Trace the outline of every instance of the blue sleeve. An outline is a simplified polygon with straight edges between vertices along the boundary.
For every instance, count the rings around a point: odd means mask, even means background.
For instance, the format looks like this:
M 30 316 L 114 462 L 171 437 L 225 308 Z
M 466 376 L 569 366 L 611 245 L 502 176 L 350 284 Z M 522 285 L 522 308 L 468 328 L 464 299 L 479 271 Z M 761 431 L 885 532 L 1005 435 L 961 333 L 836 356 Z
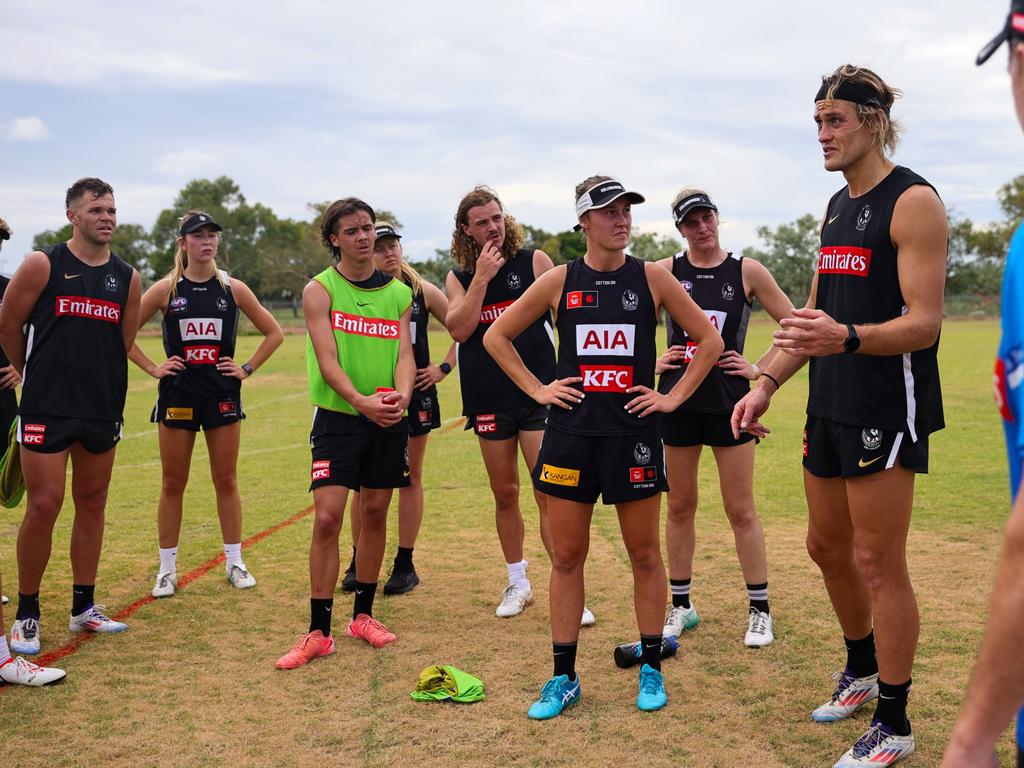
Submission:
M 1024 224 L 1022 224 L 1012 238 L 1004 272 L 1001 301 L 1001 313 L 1002 333 L 994 377 L 996 399 L 1002 415 L 1007 445 L 1011 484 L 1011 496 L 1015 496 L 1021 484 L 1021 466 L 1024 459 L 1024 374 Z

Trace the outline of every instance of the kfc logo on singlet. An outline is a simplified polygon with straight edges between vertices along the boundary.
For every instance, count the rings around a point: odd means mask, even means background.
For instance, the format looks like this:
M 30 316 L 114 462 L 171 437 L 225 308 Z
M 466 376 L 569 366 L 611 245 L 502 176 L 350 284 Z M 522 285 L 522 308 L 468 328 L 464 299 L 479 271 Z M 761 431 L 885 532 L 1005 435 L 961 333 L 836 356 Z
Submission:
M 502 315 L 504 311 L 514 303 L 514 300 L 481 306 L 480 324 L 490 324 L 496 321 Z
M 829 246 L 820 248 L 819 258 L 817 268 L 820 274 L 839 274 L 863 277 L 868 277 L 872 253 L 871 249 L 848 246 Z
M 120 324 L 121 316 L 121 306 L 117 303 L 88 297 L 72 296 L 57 296 L 55 302 L 55 316 L 71 316 L 102 320 L 116 324 Z
M 624 392 L 633 385 L 633 366 L 598 366 L 580 365 L 580 375 L 583 379 L 583 388 L 585 392 Z
M 329 460 L 319 460 L 312 463 L 311 477 L 311 481 L 313 481 L 329 479 L 331 463 Z
M 634 356 L 634 348 L 635 324 L 578 324 L 576 328 L 576 349 L 578 355 Z
M 184 356 L 186 364 L 216 364 L 219 359 L 220 348 L 216 345 L 188 345 L 184 347 Z
M 400 322 L 396 320 L 389 320 L 381 318 L 368 318 L 339 311 L 335 311 L 331 313 L 332 319 L 332 328 L 336 331 L 357 335 L 396 340 L 400 337 Z
M 193 318 L 179 320 L 179 326 L 182 342 L 209 339 L 220 340 L 222 336 L 223 320 L 219 318 Z

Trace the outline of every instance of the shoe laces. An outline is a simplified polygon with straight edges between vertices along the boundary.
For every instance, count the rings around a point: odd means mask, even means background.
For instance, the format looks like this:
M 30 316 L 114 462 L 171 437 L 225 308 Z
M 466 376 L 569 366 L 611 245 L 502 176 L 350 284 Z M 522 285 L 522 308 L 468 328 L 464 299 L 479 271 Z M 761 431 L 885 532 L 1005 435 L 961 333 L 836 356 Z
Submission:
M 843 672 L 837 671 L 831 675 L 832 679 L 838 684 L 832 696 L 831 701 L 833 703 L 837 702 L 845 692 L 853 683 L 855 678 L 848 675 Z
M 239 576 L 243 578 L 249 576 L 247 569 L 243 566 L 232 564 L 229 568 L 229 570 L 232 575 L 237 572 Z
M 32 640 L 37 636 L 39 627 L 37 619 L 31 618 L 21 620 L 21 633 L 25 640 Z
M 752 609 L 750 612 L 750 632 L 757 634 L 766 634 L 768 625 L 768 614 Z
M 526 589 L 516 584 L 510 584 L 503 590 L 502 597 L 502 602 L 511 599 L 524 599 L 525 595 Z
M 880 722 L 875 722 L 869 729 L 854 745 L 852 751 L 852 756 L 858 759 L 862 759 L 866 757 L 876 748 L 880 746 L 889 738 L 894 734 L 886 725 Z
M 559 680 L 556 678 L 552 678 L 545 683 L 541 690 L 540 696 L 540 700 L 545 702 L 560 701 L 562 697 L 560 689 Z
M 293 647 L 293 652 L 298 651 L 305 651 L 306 647 L 311 643 L 314 642 L 313 633 L 310 632 L 300 638 Z
M 29 675 L 33 675 L 41 671 L 43 668 L 20 656 L 14 660 L 14 665 L 18 668 L 18 672 Z
M 90 615 L 96 619 L 105 622 L 112 622 L 112 620 L 103 613 L 107 610 L 106 606 L 97 604 L 92 605 L 85 613 Z
M 171 572 L 166 572 L 159 575 L 157 583 L 157 587 L 167 587 L 171 582 L 171 578 L 172 576 Z
M 389 631 L 383 624 L 371 616 L 367 616 L 365 622 L 365 626 L 368 628 L 372 628 L 382 632 L 388 633 Z
M 663 685 L 662 680 L 659 680 L 660 674 L 652 668 L 650 671 L 641 669 L 640 676 L 639 685 L 641 693 L 650 694 L 656 694 Z

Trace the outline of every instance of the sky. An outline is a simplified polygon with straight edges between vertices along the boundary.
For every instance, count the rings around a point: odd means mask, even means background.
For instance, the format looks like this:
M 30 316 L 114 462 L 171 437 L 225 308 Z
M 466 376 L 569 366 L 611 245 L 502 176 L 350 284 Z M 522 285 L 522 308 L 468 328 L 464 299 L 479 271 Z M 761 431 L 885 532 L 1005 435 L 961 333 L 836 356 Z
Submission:
M 238 183 L 248 202 L 269 205 L 279 216 L 309 219 L 308 203 L 354 195 L 395 213 L 404 226 L 406 258 L 417 261 L 449 245 L 457 201 L 476 184 L 488 183 L 518 220 L 555 232 L 574 225 L 574 184 L 596 173 L 613 175 L 648 198 L 633 209 L 635 226 L 645 231 L 673 234 L 669 205 L 679 187 L 706 188 L 720 208 L 722 246 L 734 252 L 758 243 L 756 229 L 823 213 L 828 197 L 845 182 L 824 170 L 812 120 L 813 98 L 822 76 L 847 62 L 868 66 L 905 93 L 892 112 L 906 130 L 895 159 L 931 180 L 948 206 L 980 223 L 1001 218 L 995 192 L 1020 172 L 1023 143 L 1010 98 L 1005 46 L 983 68 L 974 66 L 975 53 L 1003 26 L 1009 4 L 1004 0 L 861 0 L 857 3 L 789 2 L 534 2 L 350 2 L 299 0 L 279 3 L 110 0 L 100 5 L 44 0 L 6 6 L 0 31 L 0 211 L 15 232 L 0 254 L 0 271 L 10 275 L 30 248 L 34 233 L 64 225 L 64 191 L 77 177 L 99 176 L 114 186 L 120 222 L 150 226 L 189 179 L 227 174 Z

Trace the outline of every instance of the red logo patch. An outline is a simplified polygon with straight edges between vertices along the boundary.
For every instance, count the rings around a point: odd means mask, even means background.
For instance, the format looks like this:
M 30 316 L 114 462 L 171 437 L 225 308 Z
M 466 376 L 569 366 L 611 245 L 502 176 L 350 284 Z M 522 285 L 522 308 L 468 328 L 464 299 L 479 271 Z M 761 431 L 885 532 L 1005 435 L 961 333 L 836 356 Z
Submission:
M 1019 32 L 1024 33 L 1024 14 L 1017 13 L 1013 13 L 1011 23 L 1013 29 Z
M 495 414 L 477 414 L 475 418 L 476 423 L 485 422 L 495 422 Z
M 1013 422 L 1013 414 L 1009 404 L 1008 389 L 1008 385 L 1005 364 L 1003 358 L 997 358 L 995 364 L 993 375 L 993 391 L 997 406 L 1003 419 L 1009 423 Z
M 311 480 L 314 481 L 329 478 L 331 462 L 328 460 L 320 460 L 312 462 Z
M 821 248 L 817 267 L 820 274 L 841 274 L 862 277 L 868 277 L 872 253 L 871 249 L 848 246 L 830 246 Z
M 598 307 L 598 291 L 573 291 L 566 294 L 566 308 L 571 309 L 585 307 Z
M 368 318 L 339 311 L 333 311 L 331 315 L 332 321 L 332 328 L 336 331 L 357 335 L 396 340 L 400 337 L 400 322 L 396 320 L 391 320 L 380 318 Z
M 236 405 L 234 401 L 228 400 L 230 401 L 221 401 L 219 404 L 219 412 L 222 414 L 228 414 L 236 412 Z
M 480 324 L 490 324 L 497 320 L 506 309 L 514 303 L 514 299 L 503 302 L 481 306 Z
M 219 358 L 220 346 L 212 345 L 184 346 L 185 358 L 186 364 L 216 364 Z
M 646 467 L 629 467 L 629 482 L 635 484 L 637 483 L 652 482 L 657 480 L 657 469 L 653 466 Z
M 22 424 L 22 443 L 28 445 L 43 445 L 45 437 L 46 425 L 42 424 Z
M 120 324 L 121 316 L 121 307 L 118 303 L 88 297 L 72 296 L 57 296 L 55 302 L 55 316 L 71 316 L 102 320 L 116 324 Z
M 42 424 L 24 424 L 22 426 L 23 432 L 32 432 L 45 433 L 46 429 L 46 425 Z
M 421 424 L 429 424 L 431 421 L 431 411 L 421 410 L 419 413 L 419 420 Z
M 803 432 L 803 456 L 806 457 L 808 456 L 808 439 L 807 432 L 805 429 Z
M 601 365 L 580 365 L 580 374 L 583 378 L 583 388 L 585 392 L 624 392 L 633 385 L 633 366 Z

